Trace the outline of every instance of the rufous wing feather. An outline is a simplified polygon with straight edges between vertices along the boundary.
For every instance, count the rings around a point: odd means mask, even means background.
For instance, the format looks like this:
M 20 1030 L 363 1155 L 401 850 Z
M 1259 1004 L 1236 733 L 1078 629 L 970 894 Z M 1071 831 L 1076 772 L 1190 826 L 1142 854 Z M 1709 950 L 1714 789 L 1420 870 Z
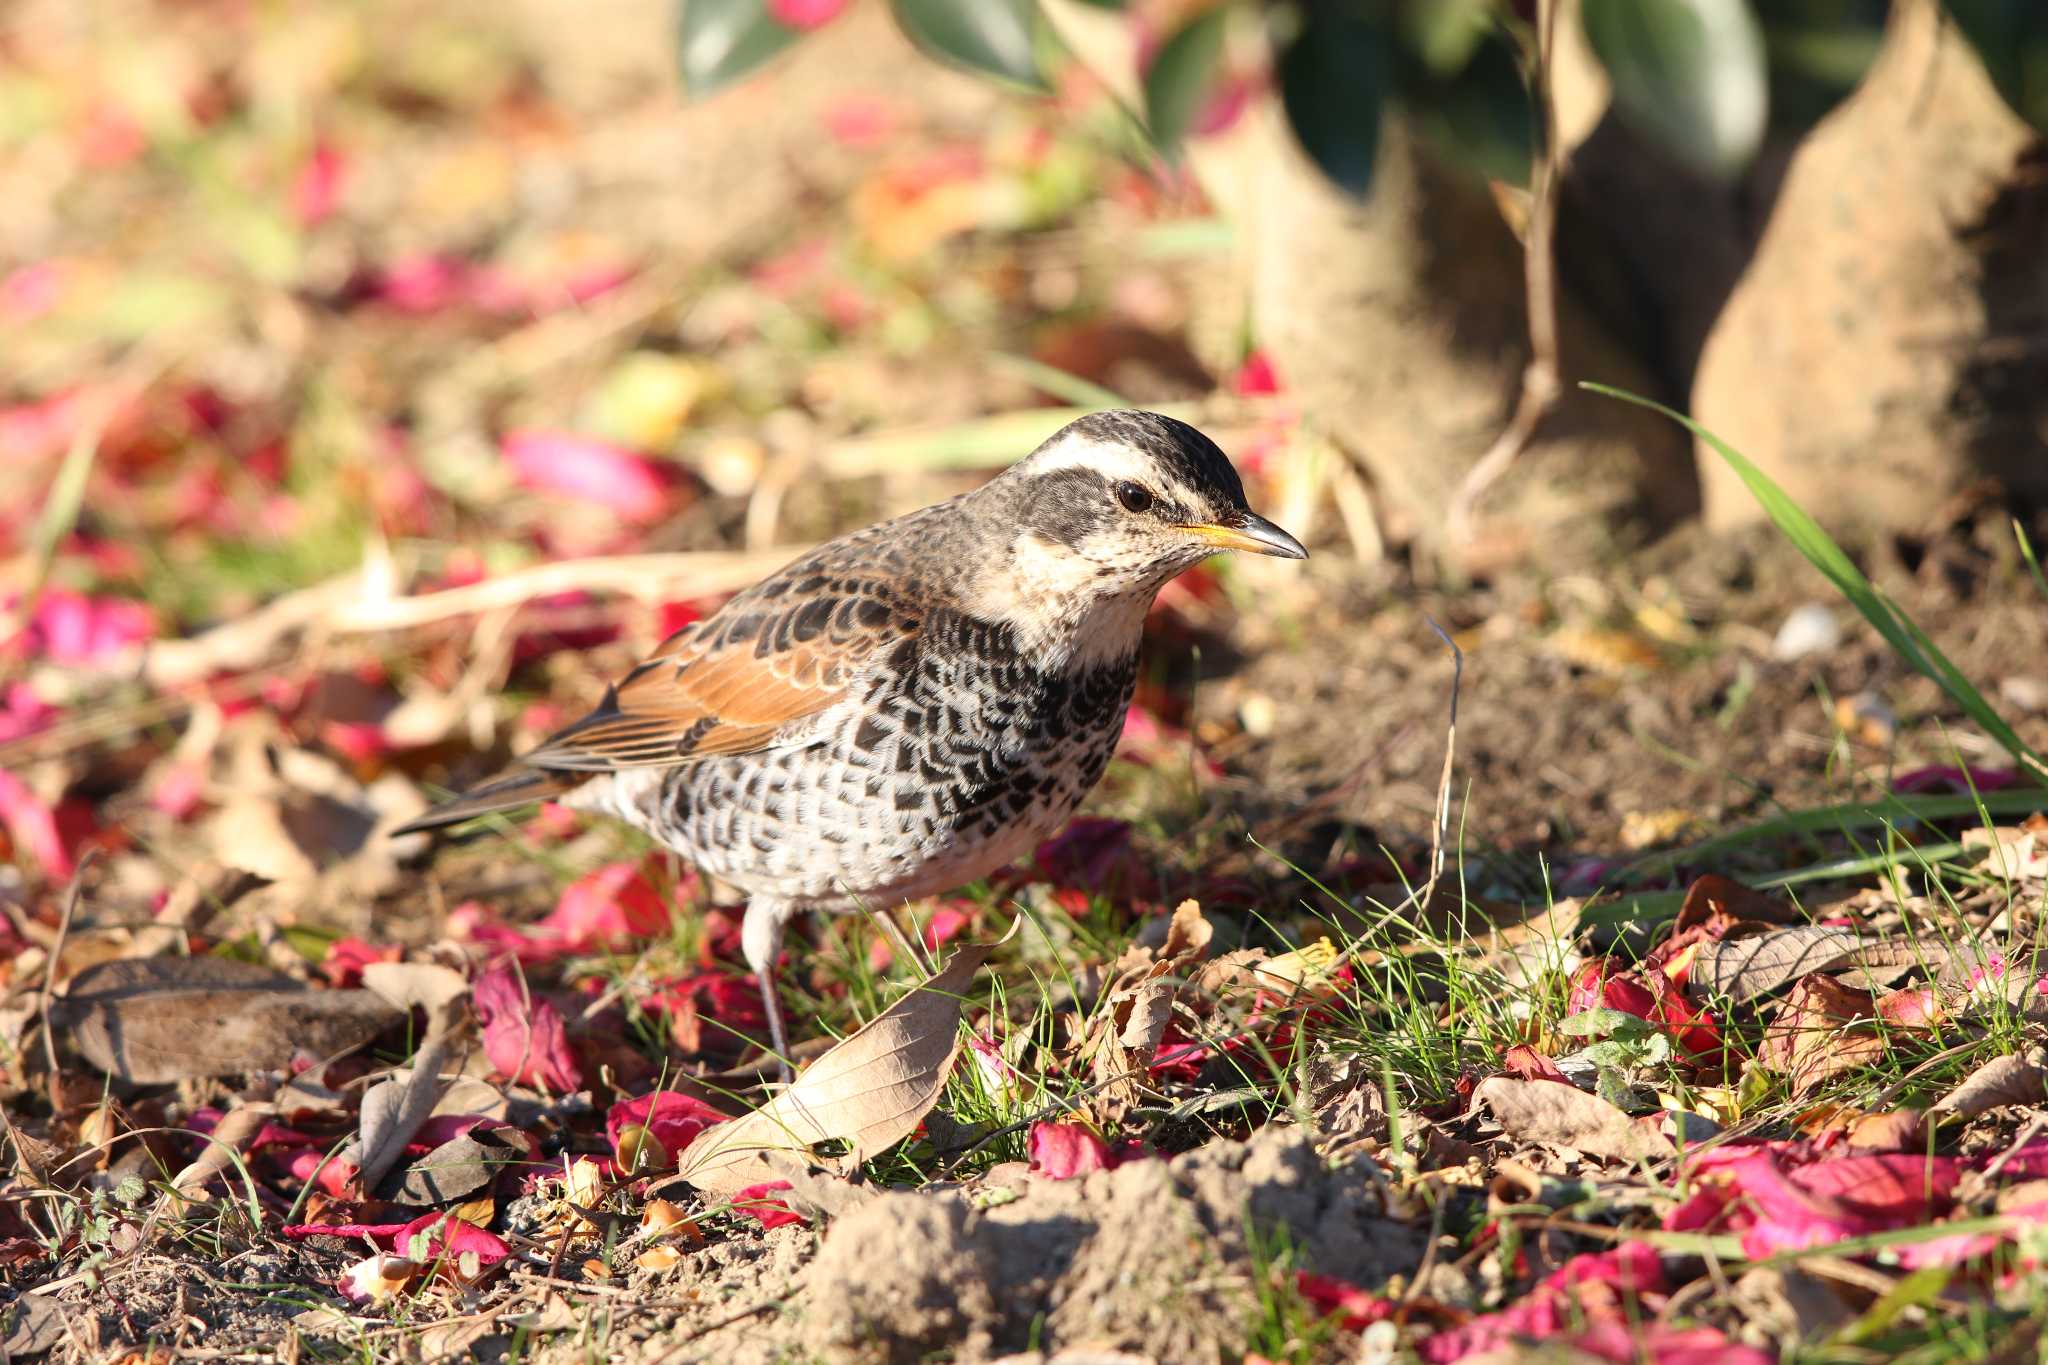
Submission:
M 917 621 L 901 618 L 873 593 L 779 598 L 768 612 L 746 594 L 704 622 L 669 641 L 612 688 L 588 716 L 557 733 L 521 761 L 534 768 L 585 771 L 668 765 L 714 756 L 751 752 L 802 738 L 806 723 L 845 698 L 883 648 L 894 648 L 916 631 Z

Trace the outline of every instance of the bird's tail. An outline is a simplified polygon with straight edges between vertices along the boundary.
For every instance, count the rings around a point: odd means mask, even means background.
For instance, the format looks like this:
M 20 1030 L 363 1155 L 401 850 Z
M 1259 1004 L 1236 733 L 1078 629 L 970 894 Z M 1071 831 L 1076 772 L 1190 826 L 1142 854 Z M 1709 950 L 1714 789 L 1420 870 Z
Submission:
M 548 771 L 526 768 L 485 783 L 439 805 L 392 831 L 394 837 L 459 823 L 483 814 L 526 806 L 553 799 L 588 780 L 591 774 Z

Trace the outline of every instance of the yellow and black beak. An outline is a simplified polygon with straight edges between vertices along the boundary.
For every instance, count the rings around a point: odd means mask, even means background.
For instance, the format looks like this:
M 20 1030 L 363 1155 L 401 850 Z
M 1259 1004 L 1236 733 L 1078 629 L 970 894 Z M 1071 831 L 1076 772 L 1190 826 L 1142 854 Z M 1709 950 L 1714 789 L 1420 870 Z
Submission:
M 1265 555 L 1300 560 L 1308 558 L 1307 549 L 1293 536 L 1275 524 L 1248 511 L 1238 511 L 1229 514 L 1218 523 L 1189 525 L 1183 529 L 1218 550 L 1238 550 Z

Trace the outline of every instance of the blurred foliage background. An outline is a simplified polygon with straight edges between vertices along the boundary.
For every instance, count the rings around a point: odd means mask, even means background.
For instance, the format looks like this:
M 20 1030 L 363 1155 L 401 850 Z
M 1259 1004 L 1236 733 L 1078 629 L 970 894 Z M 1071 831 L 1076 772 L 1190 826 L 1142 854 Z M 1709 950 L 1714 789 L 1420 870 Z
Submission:
M 258 5 L 241 0 L 16 0 L 0 19 L 0 684 L 0 762 L 38 802 L 12 839 L 59 852 L 132 792 L 187 814 L 219 725 L 256 706 L 370 774 L 393 762 L 438 779 L 465 749 L 515 750 L 591 689 L 594 647 L 628 657 L 809 541 L 966 486 L 1090 405 L 1163 406 L 1210 429 L 1247 471 L 1262 507 L 1318 546 L 1324 585 L 1391 564 L 1421 585 L 1631 566 L 1623 556 L 1682 527 L 1719 532 L 1757 515 L 1751 496 L 1677 426 L 1575 387 L 1590 378 L 1691 410 L 1827 523 L 1917 538 L 1964 503 L 2030 510 L 2047 494 L 2048 188 L 2039 143 L 2048 19 L 2022 0 L 688 0 L 511 1 L 485 12 L 440 0 Z M 1212 614 L 1277 580 L 1192 583 L 1179 607 Z M 132 742 L 125 769 L 82 764 L 82 745 Z

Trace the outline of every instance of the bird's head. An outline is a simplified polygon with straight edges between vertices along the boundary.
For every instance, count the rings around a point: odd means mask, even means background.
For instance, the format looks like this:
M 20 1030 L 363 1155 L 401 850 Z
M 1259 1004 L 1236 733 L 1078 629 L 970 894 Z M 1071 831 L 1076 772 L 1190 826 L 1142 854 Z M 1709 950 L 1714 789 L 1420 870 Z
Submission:
M 1169 579 L 1220 550 L 1235 550 L 1298 559 L 1308 552 L 1294 537 L 1249 509 L 1239 475 L 1221 450 L 1197 429 L 1176 419 L 1145 411 L 1119 410 L 1093 414 L 1070 423 L 997 481 L 1010 568 L 1026 591 L 1036 588 L 1055 596 L 1121 597 L 1154 592 Z

